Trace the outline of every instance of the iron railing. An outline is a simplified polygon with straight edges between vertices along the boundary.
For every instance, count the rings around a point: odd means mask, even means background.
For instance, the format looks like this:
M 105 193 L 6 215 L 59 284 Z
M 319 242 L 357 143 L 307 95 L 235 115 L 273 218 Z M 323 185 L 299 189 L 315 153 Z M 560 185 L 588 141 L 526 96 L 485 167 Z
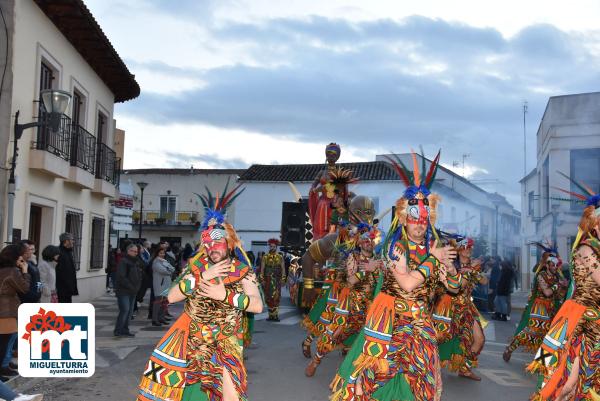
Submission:
M 38 128 L 36 140 L 33 144 L 33 148 L 47 151 L 69 162 L 71 166 L 76 166 L 89 172 L 99 178 L 118 186 L 120 178 L 121 159 L 117 158 L 114 150 L 104 143 L 97 143 L 96 137 L 82 127 L 76 124 L 66 115 L 61 116 L 58 130 L 54 132 L 48 126 L 49 114 L 40 109 L 39 120 L 43 124 Z
M 111 181 L 114 185 L 118 187 L 120 183 L 121 167 L 121 158 L 115 158 L 113 173 L 112 179 Z
M 96 138 L 90 133 L 82 127 L 78 125 L 73 125 L 71 131 L 71 153 L 70 162 L 72 166 L 76 166 L 93 174 L 95 174 L 95 170 L 96 166 L 95 162 L 96 156 Z
M 119 168 L 120 160 L 116 157 L 116 153 L 104 143 L 100 143 L 97 145 L 96 160 L 96 178 L 110 182 L 114 185 L 118 185 L 119 175 Z
M 197 223 L 201 213 L 197 211 L 186 211 L 166 212 L 158 210 L 143 210 L 143 224 L 154 224 L 159 225 L 163 224 L 170 225 L 193 225 Z M 139 211 L 133 211 L 133 219 L 135 224 L 139 224 Z
M 65 160 L 70 162 L 71 148 L 71 139 L 72 123 L 70 118 L 65 115 L 61 116 L 59 127 L 57 131 L 55 132 L 50 129 L 47 124 L 49 120 L 49 114 L 44 112 L 45 113 L 40 113 L 39 120 L 42 124 L 37 131 L 37 138 L 33 145 L 35 149 L 48 151 Z

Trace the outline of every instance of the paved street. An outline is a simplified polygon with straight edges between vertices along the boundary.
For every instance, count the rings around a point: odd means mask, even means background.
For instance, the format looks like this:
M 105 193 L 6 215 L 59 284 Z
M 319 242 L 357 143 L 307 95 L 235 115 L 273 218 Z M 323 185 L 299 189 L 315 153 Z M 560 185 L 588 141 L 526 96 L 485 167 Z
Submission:
M 42 379 L 35 381 L 18 380 L 20 390 L 45 392 L 47 401 L 127 401 L 135 399 L 136 389 L 143 367 L 156 341 L 161 337 L 165 329 L 152 327 L 147 317 L 147 302 L 141 309 L 131 328 L 136 334 L 135 338 L 116 339 L 111 336 L 116 310 L 115 297 L 105 296 L 94 301 L 97 313 L 97 363 L 95 375 L 89 379 L 52 380 Z M 307 361 L 301 354 L 300 345 L 304 333 L 299 326 L 301 317 L 298 310 L 288 304 L 282 307 L 280 323 L 265 322 L 266 314 L 258 315 L 253 345 L 248 349 L 249 395 L 252 401 L 298 401 L 327 400 L 328 384 L 341 360 L 339 353 L 332 354 L 323 361 L 315 377 L 306 379 L 303 372 Z M 513 318 L 512 322 L 491 322 L 486 331 L 487 342 L 477 371 L 484 378 L 479 384 L 444 373 L 444 400 L 526 400 L 536 382 L 523 371 L 531 356 L 516 352 L 508 365 L 501 360 L 502 350 L 518 319 Z M 182 304 L 170 307 L 176 314 L 181 312 Z

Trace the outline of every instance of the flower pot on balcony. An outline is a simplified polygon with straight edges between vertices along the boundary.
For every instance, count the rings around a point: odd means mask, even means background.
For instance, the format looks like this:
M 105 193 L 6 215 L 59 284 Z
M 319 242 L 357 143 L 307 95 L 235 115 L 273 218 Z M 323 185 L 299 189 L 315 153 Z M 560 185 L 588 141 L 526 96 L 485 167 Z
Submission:
M 165 224 L 166 220 L 165 218 L 157 218 L 156 217 L 155 222 L 157 225 L 161 225 Z

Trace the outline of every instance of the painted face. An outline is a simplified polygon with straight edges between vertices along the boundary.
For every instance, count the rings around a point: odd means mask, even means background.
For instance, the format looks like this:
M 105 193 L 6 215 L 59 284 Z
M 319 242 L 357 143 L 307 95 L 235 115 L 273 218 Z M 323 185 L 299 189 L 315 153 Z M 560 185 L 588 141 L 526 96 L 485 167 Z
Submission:
M 372 199 L 365 196 L 360 195 L 356 196 L 350 201 L 349 210 L 351 221 L 355 223 L 362 222 L 372 225 L 375 217 L 375 207 Z
M 210 242 L 204 243 L 205 248 L 208 256 L 213 263 L 217 263 L 223 260 L 227 257 L 228 252 L 227 243 L 225 237 L 220 239 L 214 240 Z
M 326 159 L 328 163 L 335 163 L 339 159 L 341 152 L 341 150 L 339 146 L 334 144 L 331 144 L 326 147 Z
M 420 199 L 414 198 L 408 200 L 407 215 L 407 223 L 419 224 L 423 224 L 427 225 L 430 211 L 428 199 Z
M 273 243 L 269 244 L 269 249 L 271 252 L 275 252 L 277 249 L 277 245 Z
M 427 224 L 423 224 L 407 221 L 406 228 L 408 237 L 414 242 L 420 243 L 425 239 L 425 235 L 427 230 Z
M 373 251 L 374 245 L 373 246 L 373 241 L 369 238 L 365 239 L 361 239 L 359 242 L 360 249 L 367 252 L 369 252 Z

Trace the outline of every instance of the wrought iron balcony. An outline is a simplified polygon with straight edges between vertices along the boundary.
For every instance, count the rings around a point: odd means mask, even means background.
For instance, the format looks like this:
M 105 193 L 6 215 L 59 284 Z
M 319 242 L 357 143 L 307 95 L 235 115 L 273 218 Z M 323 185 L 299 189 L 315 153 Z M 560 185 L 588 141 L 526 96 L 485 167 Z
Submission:
M 71 149 L 71 138 L 72 124 L 71 120 L 67 115 L 62 115 L 59 128 L 56 132 L 52 132 L 48 126 L 44 125 L 38 128 L 36 140 L 33 144 L 34 149 L 47 151 L 67 161 L 70 161 Z M 40 113 L 39 119 L 42 121 L 49 119 L 49 113 Z
M 72 166 L 78 167 L 94 175 L 96 179 L 101 179 L 116 186 L 119 184 L 121 161 L 116 155 L 115 151 L 105 144 L 97 142 L 97 138 L 81 126 L 74 124 L 68 116 L 62 115 L 59 128 L 55 133 L 46 126 L 38 128 L 36 140 L 32 143 L 35 150 L 44 150 L 66 161 Z M 48 114 L 40 110 L 39 119 L 43 121 L 48 118 Z M 68 174 L 54 174 L 68 179 Z
M 71 153 L 70 162 L 71 166 L 76 166 L 93 174 L 95 174 L 96 162 L 95 164 L 96 154 L 96 138 L 90 133 L 82 127 L 78 125 L 73 125 L 71 129 L 71 147 L 70 149 Z
M 117 158 L 115 151 L 103 143 L 97 144 L 96 161 L 96 178 L 104 180 L 111 183 L 116 186 L 119 184 L 119 179 L 120 159 Z
M 198 222 L 199 216 L 199 212 L 195 211 L 178 211 L 174 213 L 162 212 L 159 210 L 144 210 L 142 224 L 147 225 L 172 225 L 193 226 Z M 139 211 L 134 211 L 132 217 L 135 225 L 140 223 L 140 216 Z

